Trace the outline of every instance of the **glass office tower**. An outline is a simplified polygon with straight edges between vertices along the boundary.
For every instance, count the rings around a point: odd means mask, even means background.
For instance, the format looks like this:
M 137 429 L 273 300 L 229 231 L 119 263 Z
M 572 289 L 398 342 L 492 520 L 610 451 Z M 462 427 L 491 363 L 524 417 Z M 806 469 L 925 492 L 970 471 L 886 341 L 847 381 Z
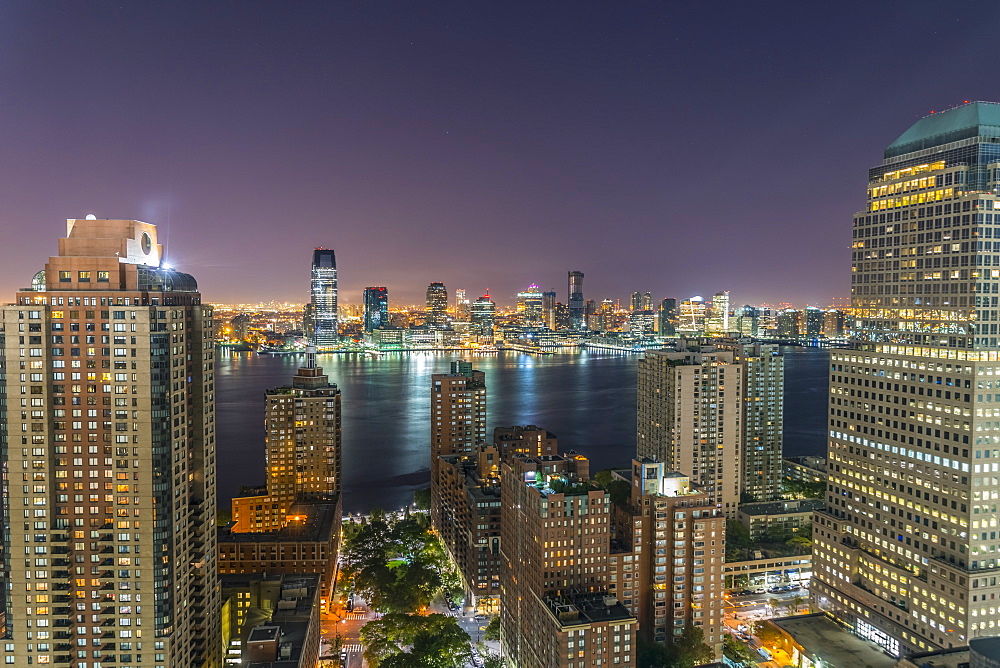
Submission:
M 997 528 L 997 505 L 1000 494 L 1000 390 L 1000 349 L 997 330 L 1000 325 L 1000 104 L 976 102 L 920 119 L 885 150 L 882 164 L 869 170 L 866 209 L 854 216 L 852 254 L 853 350 L 838 350 L 831 354 L 827 509 L 814 519 L 814 603 L 893 655 L 967 645 L 970 637 L 1000 633 L 1000 578 L 1000 533 Z
M 364 288 L 364 329 L 367 333 L 388 325 L 388 293 L 386 287 L 377 286 Z
M 318 248 L 314 251 L 311 271 L 312 341 L 319 348 L 330 347 L 338 343 L 338 312 L 337 271 L 334 249 Z

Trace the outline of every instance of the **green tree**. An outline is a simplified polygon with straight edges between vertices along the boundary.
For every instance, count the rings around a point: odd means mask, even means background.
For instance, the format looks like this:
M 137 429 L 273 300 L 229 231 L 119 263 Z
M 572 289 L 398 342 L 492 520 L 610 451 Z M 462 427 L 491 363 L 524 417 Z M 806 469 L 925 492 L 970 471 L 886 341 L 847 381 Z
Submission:
M 730 519 L 726 523 L 726 561 L 738 561 L 747 558 L 748 552 L 753 545 L 749 530 L 740 520 Z
M 803 535 L 796 535 L 785 541 L 785 545 L 796 554 L 804 554 L 810 550 L 812 542 L 810 539 Z
M 414 491 L 414 503 L 417 509 L 424 510 L 430 510 L 430 500 L 431 502 L 430 487 L 419 489 Z
M 504 663 L 502 658 L 499 654 L 495 654 L 491 652 L 483 652 L 482 655 L 483 659 L 482 668 L 504 668 Z
M 484 640 L 493 641 L 498 641 L 500 638 L 500 620 L 498 616 L 492 618 L 486 627 L 483 636 Z
M 700 627 L 689 626 L 671 643 L 647 643 L 640 640 L 638 645 L 637 662 L 639 668 L 688 668 L 713 661 L 715 652 L 704 642 L 704 632 Z
M 739 641 L 730 634 L 724 634 L 723 648 L 723 652 L 729 659 L 738 664 L 751 668 L 755 666 L 756 661 L 753 655 L 745 644 Z
M 409 668 L 417 666 L 429 668 L 452 668 L 463 665 L 471 656 L 470 639 L 467 633 L 459 627 L 455 618 L 439 614 L 421 615 L 390 613 L 377 620 L 369 621 L 361 630 L 361 639 L 365 647 L 364 656 L 372 668 Z

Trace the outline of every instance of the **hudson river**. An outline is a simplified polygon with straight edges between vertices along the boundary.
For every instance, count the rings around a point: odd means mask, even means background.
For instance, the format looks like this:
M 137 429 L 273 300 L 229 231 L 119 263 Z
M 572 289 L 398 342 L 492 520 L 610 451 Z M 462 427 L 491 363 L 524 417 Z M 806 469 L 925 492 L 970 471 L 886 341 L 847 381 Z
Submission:
M 344 492 L 344 512 L 365 511 L 372 507 L 399 508 L 411 501 L 413 490 L 429 485 L 429 390 L 431 373 L 446 372 L 458 353 L 390 353 L 378 358 L 354 355 L 319 355 L 319 364 L 342 391 Z M 558 435 L 561 451 L 573 449 L 591 459 L 593 471 L 627 465 L 635 449 L 635 393 L 637 356 L 585 352 L 538 356 L 510 352 L 474 357 L 474 366 L 487 374 L 488 435 L 496 425 L 535 424 Z M 303 357 L 221 352 L 216 367 L 217 434 L 220 508 L 226 508 L 240 486 L 264 483 L 264 389 L 288 384 Z M 812 348 L 786 348 L 785 455 L 824 454 L 828 351 Z

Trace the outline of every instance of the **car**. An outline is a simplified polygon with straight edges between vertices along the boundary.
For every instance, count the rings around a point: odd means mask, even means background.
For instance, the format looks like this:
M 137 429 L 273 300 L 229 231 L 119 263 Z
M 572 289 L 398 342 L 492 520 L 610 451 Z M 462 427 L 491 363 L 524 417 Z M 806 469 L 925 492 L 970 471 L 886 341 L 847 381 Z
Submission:
M 753 595 L 758 592 L 754 591 L 756 590 L 745 589 L 740 591 L 735 594 L 737 596 L 748 596 Z

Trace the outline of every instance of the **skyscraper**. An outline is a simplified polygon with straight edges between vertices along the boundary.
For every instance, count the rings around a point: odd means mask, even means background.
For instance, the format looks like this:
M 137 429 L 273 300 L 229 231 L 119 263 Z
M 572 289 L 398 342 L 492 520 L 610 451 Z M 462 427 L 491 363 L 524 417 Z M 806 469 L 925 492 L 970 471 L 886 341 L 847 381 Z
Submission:
M 642 294 L 641 306 L 641 310 L 649 311 L 653 310 L 653 301 L 651 292 L 647 291 Z
M 364 304 L 364 329 L 367 333 L 388 325 L 388 293 L 386 287 L 365 287 L 363 296 Z
M 59 240 L 59 251 L 2 312 L 4 342 L 0 350 L 0 366 L 8 370 L 0 390 L 6 430 L 0 430 L 6 472 L 3 579 L 7 585 L 5 658 L 16 665 L 131 666 L 141 668 L 221 665 L 220 599 L 216 566 L 216 486 L 212 309 L 203 305 L 194 277 L 162 267 L 163 250 L 154 225 L 132 220 L 100 220 L 68 219 L 66 237 Z
M 433 329 L 446 329 L 448 321 L 447 313 L 448 301 L 448 295 L 446 286 L 442 283 L 438 282 L 432 282 L 428 287 L 426 291 L 426 316 L 425 321 L 428 326 Z
M 583 289 L 583 285 L 584 273 L 580 271 L 568 271 L 568 306 L 570 314 L 571 328 L 577 330 L 586 329 L 585 312 L 585 303 Z
M 466 290 L 460 288 L 455 291 L 455 319 L 462 322 L 468 322 L 470 317 L 470 302 L 467 296 Z
M 315 352 L 310 349 L 304 366 L 299 368 L 290 385 L 266 390 L 265 397 L 266 488 L 264 494 L 233 498 L 234 532 L 261 532 L 278 531 L 287 525 L 292 505 L 299 501 L 327 500 L 342 488 L 341 393 L 317 365 Z
M 449 373 L 433 374 L 431 388 L 430 466 L 431 470 L 431 516 L 435 527 L 440 527 L 440 502 L 438 493 L 440 457 L 448 455 L 472 455 L 477 445 L 486 441 L 486 388 L 484 372 L 473 369 L 471 362 L 453 361 Z
M 639 292 L 633 292 L 630 296 L 630 310 L 634 311 L 643 310 L 643 295 Z
M 679 342 L 679 352 L 650 351 L 638 363 L 637 416 L 637 457 L 663 462 L 669 470 L 687 475 L 731 517 L 735 517 L 740 497 L 742 460 L 741 453 L 742 436 L 741 421 L 743 387 L 743 367 L 735 361 L 733 352 L 706 345 L 689 345 Z
M 676 298 L 666 298 L 661 301 L 658 314 L 658 332 L 661 337 L 673 337 L 676 333 L 676 323 L 679 313 Z
M 966 645 L 971 637 L 998 634 L 1000 585 L 1000 539 L 997 530 L 998 470 L 1000 466 L 1000 394 L 993 392 L 1000 376 L 1000 257 L 995 239 L 1000 233 L 999 206 L 1000 104 L 975 102 L 920 119 L 885 149 L 883 163 L 868 170 L 867 206 L 853 220 L 852 273 L 853 349 L 831 352 L 827 508 L 814 519 L 814 584 L 811 593 L 816 605 L 894 654 Z
M 488 293 L 471 303 L 470 311 L 471 329 L 474 333 L 483 336 L 488 336 L 492 335 L 494 329 L 496 304 L 491 299 Z
M 543 294 L 537 284 L 531 284 L 525 291 L 518 293 L 516 309 L 523 325 L 530 326 L 539 326 L 543 325 L 542 306 L 543 308 Z
M 705 327 L 706 333 L 716 335 L 726 335 L 729 331 L 729 291 L 721 291 L 713 295 L 710 310 L 710 314 L 705 321 Z
M 311 315 L 312 321 L 311 340 L 318 348 L 330 348 L 338 342 L 338 301 L 337 274 L 335 254 L 332 249 L 316 248 L 314 251 L 311 272 Z
M 558 330 L 557 308 L 556 310 L 557 298 L 557 293 L 553 290 L 542 292 L 542 318 L 544 326 L 553 331 Z

